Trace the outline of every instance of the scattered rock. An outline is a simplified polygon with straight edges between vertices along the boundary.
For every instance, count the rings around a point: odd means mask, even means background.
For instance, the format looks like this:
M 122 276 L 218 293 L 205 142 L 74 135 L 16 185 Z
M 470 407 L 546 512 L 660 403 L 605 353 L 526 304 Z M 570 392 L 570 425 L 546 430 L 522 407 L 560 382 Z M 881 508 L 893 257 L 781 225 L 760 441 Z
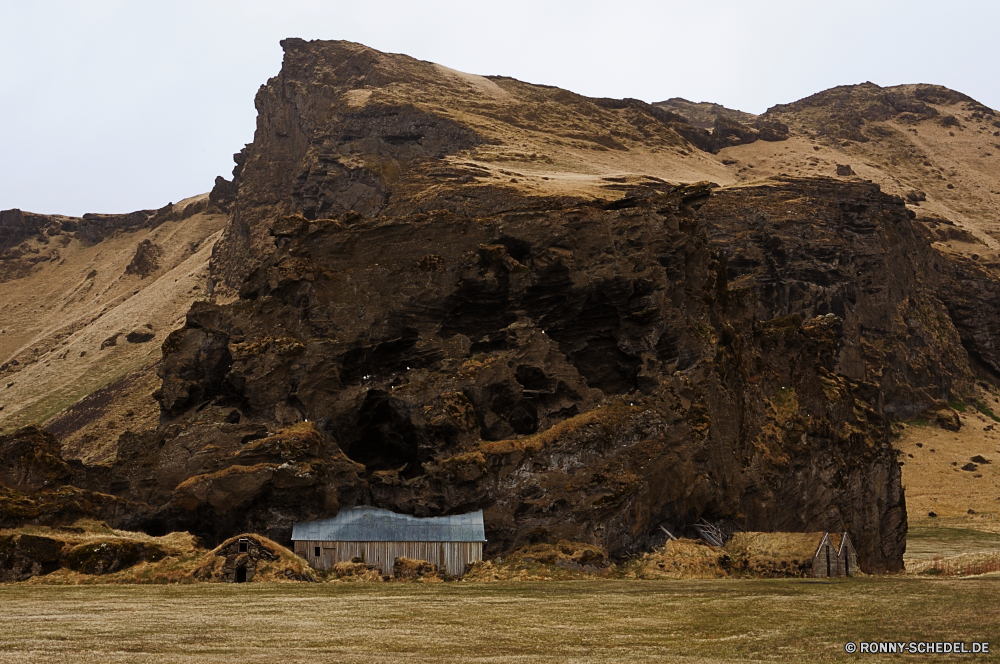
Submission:
M 149 342 L 155 338 L 155 332 L 145 329 L 130 331 L 126 336 L 126 341 L 130 343 L 136 344 Z
M 154 272 L 159 268 L 159 259 L 162 254 L 160 247 L 152 243 L 148 238 L 138 244 L 132 260 L 125 270 L 125 274 L 136 274 L 144 279 Z
M 850 165 L 846 165 L 836 164 L 836 174 L 839 176 L 850 176 L 855 175 L 855 173 Z
M 936 518 L 938 516 L 935 512 L 931 511 L 929 513 L 928 511 L 928 516 L 932 518 Z
M 100 350 L 103 350 L 108 347 L 116 346 L 118 338 L 122 334 L 119 332 L 107 338 L 101 343 Z
M 947 407 L 943 407 L 933 412 L 934 422 L 941 428 L 950 431 L 958 432 L 961 429 L 962 423 L 958 413 L 952 409 Z
M 926 201 L 926 195 L 924 191 L 914 189 L 906 193 L 906 199 L 912 203 L 916 203 Z
M 978 467 L 977 465 L 973 463 L 968 463 L 961 467 L 961 470 L 966 471 L 971 471 L 969 472 L 975 471 L 979 468 Z M 954 464 L 952 465 L 956 465 L 958 464 Z
M 979 464 L 989 464 L 992 462 L 981 455 L 976 455 L 969 460 L 973 462 Z
M 972 509 L 967 510 L 967 514 L 971 515 L 975 515 L 977 512 Z

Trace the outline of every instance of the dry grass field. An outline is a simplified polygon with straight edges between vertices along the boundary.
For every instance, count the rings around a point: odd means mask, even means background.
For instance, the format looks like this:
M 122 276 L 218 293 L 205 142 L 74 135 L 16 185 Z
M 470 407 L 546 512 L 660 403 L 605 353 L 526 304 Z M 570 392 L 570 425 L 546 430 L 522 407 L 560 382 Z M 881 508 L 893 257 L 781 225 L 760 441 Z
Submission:
M 844 661 L 846 641 L 985 641 L 993 643 L 991 656 L 964 655 L 963 661 L 986 661 L 1000 651 L 1000 577 L 991 575 L 973 579 L 869 578 L 829 582 L 798 580 L 605 581 L 483 584 L 209 584 L 170 586 L 0 586 L 0 662 L 603 662 Z M 868 661 L 894 661 L 899 655 L 858 655 Z

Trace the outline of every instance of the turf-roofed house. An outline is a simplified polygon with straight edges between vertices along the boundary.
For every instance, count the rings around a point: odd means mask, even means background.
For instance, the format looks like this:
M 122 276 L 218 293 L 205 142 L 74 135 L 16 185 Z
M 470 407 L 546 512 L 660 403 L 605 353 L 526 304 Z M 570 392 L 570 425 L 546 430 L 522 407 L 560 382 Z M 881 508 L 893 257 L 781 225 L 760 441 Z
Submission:
M 486 540 L 482 511 L 439 517 L 420 518 L 369 506 L 362 506 L 343 510 L 334 518 L 294 524 L 292 536 L 295 553 L 305 558 L 314 569 L 327 569 L 340 562 L 349 562 L 356 559 L 377 567 L 385 574 L 391 574 L 397 557 L 425 560 L 438 565 L 439 569 L 453 576 L 462 576 L 468 563 L 482 560 L 483 544 Z
M 743 561 L 749 570 L 766 575 L 777 573 L 790 576 L 803 576 L 819 578 L 852 576 L 858 572 L 857 554 L 847 533 L 840 534 L 827 532 L 797 533 L 776 532 L 772 533 L 752 532 L 736 532 L 724 547 L 730 555 Z

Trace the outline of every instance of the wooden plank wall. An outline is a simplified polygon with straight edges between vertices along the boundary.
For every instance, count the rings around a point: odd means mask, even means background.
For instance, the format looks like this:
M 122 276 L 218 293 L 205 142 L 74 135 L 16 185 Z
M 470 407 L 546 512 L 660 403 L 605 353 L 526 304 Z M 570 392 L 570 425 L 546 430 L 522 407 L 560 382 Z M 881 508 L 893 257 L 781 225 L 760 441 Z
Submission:
M 827 541 L 818 551 L 813 560 L 813 577 L 818 578 L 823 578 L 828 576 L 828 559 L 829 561 L 829 576 L 838 576 L 839 559 L 836 549 Z
M 858 570 L 856 553 L 848 541 L 843 555 L 839 554 L 838 549 L 827 543 L 819 550 L 813 561 L 813 576 L 819 578 L 827 577 L 827 553 L 830 557 L 830 576 L 837 577 L 853 576 Z
M 858 572 L 857 557 L 853 547 L 848 540 L 844 549 L 844 553 L 838 557 L 839 564 L 838 571 L 838 576 L 852 576 Z
M 379 568 L 383 574 L 392 574 L 393 566 L 397 557 L 404 557 L 423 560 L 436 564 L 440 570 L 454 576 L 462 576 L 467 563 L 482 560 L 482 542 L 343 542 L 321 541 L 295 541 L 295 553 L 303 557 L 314 569 L 327 569 L 339 562 L 348 562 L 356 557 Z M 315 547 L 320 547 L 320 557 L 315 556 Z

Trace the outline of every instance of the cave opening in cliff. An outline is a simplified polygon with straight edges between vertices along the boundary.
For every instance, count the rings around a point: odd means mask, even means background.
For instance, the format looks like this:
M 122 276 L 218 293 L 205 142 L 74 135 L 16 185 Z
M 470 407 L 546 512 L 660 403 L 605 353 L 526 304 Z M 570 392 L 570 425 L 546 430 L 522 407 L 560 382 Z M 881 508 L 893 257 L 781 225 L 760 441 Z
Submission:
M 460 333 L 474 340 L 491 336 L 490 332 L 502 330 L 518 319 L 510 300 L 508 275 L 500 273 L 493 279 L 473 279 L 461 281 L 456 289 L 445 301 L 444 307 L 447 312 L 440 329 L 439 335 L 446 339 Z
M 403 477 L 410 478 L 423 474 L 418 452 L 418 434 L 396 400 L 392 399 L 387 391 L 374 389 L 369 390 L 359 411 L 357 423 L 353 429 L 357 432 L 354 438 L 346 447 L 346 453 L 349 458 L 364 465 L 369 473 L 382 470 L 399 470 Z
M 496 243 L 504 246 L 508 254 L 515 260 L 526 266 L 531 253 L 531 248 L 529 244 L 523 240 L 507 236 L 503 236 L 496 241 Z

